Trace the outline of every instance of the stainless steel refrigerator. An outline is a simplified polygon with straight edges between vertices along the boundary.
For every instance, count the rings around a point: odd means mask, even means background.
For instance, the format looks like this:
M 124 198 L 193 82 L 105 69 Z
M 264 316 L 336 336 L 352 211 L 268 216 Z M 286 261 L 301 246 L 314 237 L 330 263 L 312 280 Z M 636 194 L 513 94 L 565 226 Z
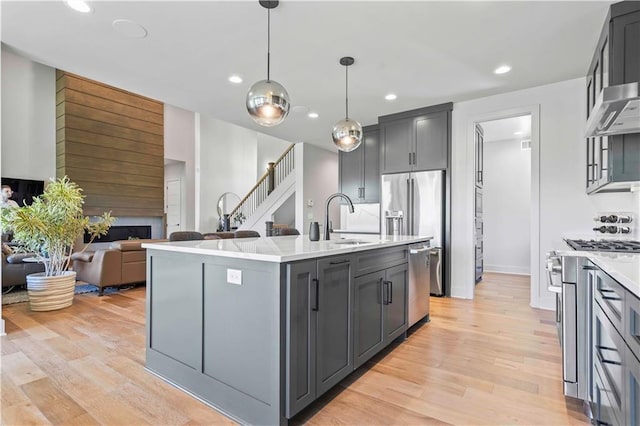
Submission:
M 392 235 L 396 233 L 406 235 L 433 236 L 427 256 L 425 262 L 428 273 L 419 275 L 430 277 L 413 283 L 410 275 L 410 285 L 416 286 L 416 291 L 423 292 L 426 285 L 427 299 L 429 293 L 440 296 L 444 294 L 442 271 L 443 265 L 442 256 L 444 240 L 444 171 L 419 172 L 383 175 L 381 179 L 381 231 L 383 235 Z M 422 260 L 414 260 L 414 264 L 418 261 L 423 268 Z M 421 295 L 418 300 L 423 300 Z

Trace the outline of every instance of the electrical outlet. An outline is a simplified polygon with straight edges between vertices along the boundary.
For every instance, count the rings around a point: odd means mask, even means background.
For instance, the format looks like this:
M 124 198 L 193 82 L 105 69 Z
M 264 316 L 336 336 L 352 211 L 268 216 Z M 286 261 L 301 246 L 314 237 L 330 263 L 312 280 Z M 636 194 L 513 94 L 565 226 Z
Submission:
M 313 199 L 308 199 L 307 206 L 309 207 L 313 207 L 314 205 Z
M 243 285 L 242 284 L 242 272 L 241 270 L 231 269 L 227 269 L 227 282 L 231 284 Z
M 309 212 L 307 216 L 308 219 L 312 220 L 313 218 L 313 212 Z

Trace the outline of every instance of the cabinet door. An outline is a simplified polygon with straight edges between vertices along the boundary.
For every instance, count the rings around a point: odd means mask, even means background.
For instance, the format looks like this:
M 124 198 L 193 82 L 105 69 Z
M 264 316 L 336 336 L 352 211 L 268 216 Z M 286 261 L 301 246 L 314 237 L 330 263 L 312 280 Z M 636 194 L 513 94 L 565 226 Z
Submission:
M 314 400 L 316 396 L 316 317 L 314 309 L 317 305 L 317 264 L 315 260 L 288 264 L 287 269 L 286 356 L 286 417 L 290 418 Z
M 352 152 L 339 152 L 339 173 L 340 191 L 349 197 L 353 203 L 363 202 L 364 198 L 362 193 L 363 191 L 363 168 L 364 146 L 361 146 Z
M 631 426 L 640 426 L 640 363 L 633 353 L 626 347 L 627 352 L 625 356 L 626 366 L 626 375 L 625 386 L 628 386 L 625 390 L 625 419 L 624 424 Z
M 611 51 L 612 71 L 610 84 L 614 85 L 640 81 L 640 55 L 637 54 L 640 49 L 640 10 L 633 13 L 628 13 L 612 19 Z
M 385 278 L 384 270 L 359 277 L 354 280 L 354 308 L 353 312 L 354 320 L 354 369 L 363 364 L 380 350 L 383 344 L 383 313 L 382 292 L 383 282 Z
M 408 273 L 407 264 L 403 264 L 386 270 L 386 279 L 383 283 L 383 302 L 385 311 L 384 324 L 384 339 L 385 345 L 399 336 L 407 330 L 407 299 Z
M 317 312 L 316 361 L 316 389 L 318 397 L 336 384 L 353 370 L 353 360 L 351 352 L 352 345 L 350 327 L 351 265 L 350 257 L 332 257 L 327 259 L 318 260 L 318 277 L 319 283 Z
M 420 171 L 425 170 L 433 170 L 446 169 L 448 164 L 448 111 L 443 111 L 416 118 L 415 122 L 416 140 L 414 170 Z
M 364 201 L 367 203 L 378 203 L 380 195 L 380 150 L 379 131 L 377 126 L 371 130 L 365 129 L 363 145 L 364 151 L 363 190 Z
M 381 163 L 380 168 L 382 174 L 412 171 L 413 165 L 414 127 L 414 118 L 395 120 L 380 124 L 380 133 L 382 146 L 381 151 Z

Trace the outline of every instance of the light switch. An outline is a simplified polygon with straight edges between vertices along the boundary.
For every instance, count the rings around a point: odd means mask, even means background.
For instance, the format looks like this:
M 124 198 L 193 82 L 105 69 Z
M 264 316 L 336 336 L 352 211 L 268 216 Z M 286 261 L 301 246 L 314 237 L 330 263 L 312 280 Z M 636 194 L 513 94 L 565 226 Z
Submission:
M 242 284 L 242 272 L 241 270 L 231 269 L 227 269 L 227 282 L 231 284 L 243 285 Z
M 313 199 L 308 199 L 307 206 L 309 207 L 313 207 L 314 205 Z

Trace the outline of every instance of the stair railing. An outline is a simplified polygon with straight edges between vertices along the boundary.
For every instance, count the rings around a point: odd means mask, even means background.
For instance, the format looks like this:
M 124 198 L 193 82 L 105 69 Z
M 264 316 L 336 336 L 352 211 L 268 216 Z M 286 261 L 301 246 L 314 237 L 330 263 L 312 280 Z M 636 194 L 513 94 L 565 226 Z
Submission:
M 268 168 L 265 173 L 235 208 L 231 211 L 230 216 L 232 221 L 239 216 L 245 220 L 251 216 L 261 204 L 265 201 L 268 196 L 294 169 L 294 144 L 291 144 L 275 162 L 268 163 Z

